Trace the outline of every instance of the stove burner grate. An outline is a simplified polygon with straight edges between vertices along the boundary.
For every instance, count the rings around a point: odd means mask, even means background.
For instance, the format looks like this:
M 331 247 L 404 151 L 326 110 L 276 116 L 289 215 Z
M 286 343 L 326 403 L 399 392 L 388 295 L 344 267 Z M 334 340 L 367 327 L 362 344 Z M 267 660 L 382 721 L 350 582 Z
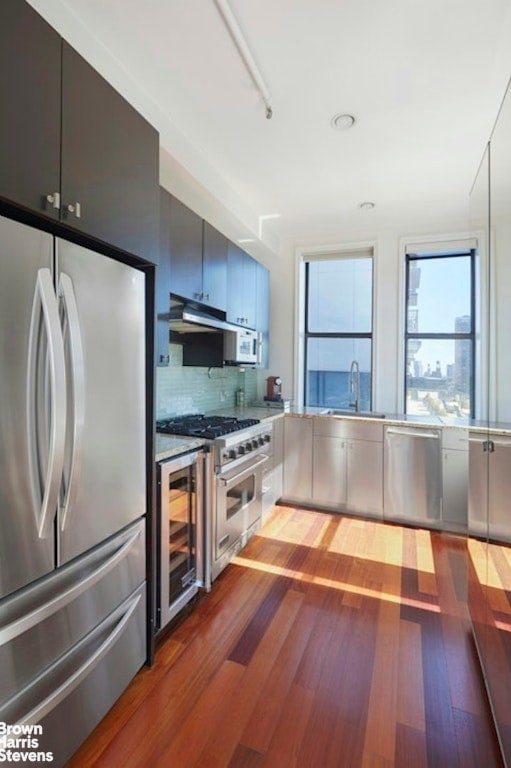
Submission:
M 196 437 L 207 439 L 215 439 L 224 435 L 242 430 L 259 423 L 259 419 L 238 419 L 234 417 L 226 416 L 208 416 L 201 414 L 190 414 L 182 416 L 158 421 L 156 426 L 159 433 Z

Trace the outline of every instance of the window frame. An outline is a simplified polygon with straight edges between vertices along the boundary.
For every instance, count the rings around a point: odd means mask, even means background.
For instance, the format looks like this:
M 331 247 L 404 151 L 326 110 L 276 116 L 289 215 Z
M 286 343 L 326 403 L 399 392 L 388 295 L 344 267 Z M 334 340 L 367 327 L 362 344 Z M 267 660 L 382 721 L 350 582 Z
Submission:
M 477 304 L 476 299 L 476 247 L 468 247 L 454 250 L 445 249 L 426 251 L 405 250 L 405 286 L 404 327 L 404 354 L 403 377 L 403 413 L 407 416 L 407 359 L 408 341 L 413 340 L 439 340 L 454 341 L 458 340 L 469 341 L 471 345 L 470 390 L 470 418 L 475 418 L 476 382 L 476 344 L 477 340 L 476 321 Z M 470 332 L 437 333 L 425 332 L 421 333 L 408 331 L 409 315 L 409 297 L 410 263 L 415 262 L 451 259 L 456 258 L 470 257 Z
M 375 257 L 373 248 L 362 248 L 325 254 L 317 254 L 303 259 L 304 271 L 303 336 L 303 351 L 301 371 L 302 389 L 302 402 L 305 407 L 310 407 L 307 402 L 308 394 L 308 342 L 309 338 L 352 339 L 368 339 L 370 343 L 370 357 L 371 363 L 369 392 L 370 396 L 368 411 L 373 410 L 374 388 L 375 331 L 374 327 L 375 315 Z M 356 259 L 369 259 L 371 263 L 371 314 L 370 318 L 371 328 L 369 332 L 327 332 L 309 331 L 309 269 L 311 262 L 346 261 Z

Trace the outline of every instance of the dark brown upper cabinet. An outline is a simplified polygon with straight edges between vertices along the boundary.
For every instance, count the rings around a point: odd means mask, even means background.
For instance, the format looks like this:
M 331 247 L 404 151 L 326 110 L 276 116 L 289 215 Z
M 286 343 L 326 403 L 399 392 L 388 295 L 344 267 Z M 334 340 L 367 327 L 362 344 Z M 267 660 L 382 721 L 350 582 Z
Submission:
M 226 237 L 207 222 L 203 221 L 203 304 L 221 310 L 225 312 L 227 307 L 227 255 L 228 241 Z
M 3 0 L 0 4 L 0 97 L 4 112 L 0 121 L 0 197 L 62 223 L 95 239 L 155 263 L 158 256 L 158 210 L 159 139 L 157 132 L 73 49 L 23 0 Z
M 185 299 L 190 299 L 198 302 L 201 298 L 202 286 L 202 219 L 194 212 L 174 197 L 171 197 L 170 204 L 169 237 L 169 248 L 171 271 L 171 293 Z
M 59 209 L 52 206 L 55 201 L 46 198 L 60 191 L 61 59 L 61 38 L 28 4 L 19 0 L 1 0 L 0 5 L 0 101 L 2 108 L 0 123 L 0 197 L 55 219 L 59 219 Z
M 171 281 L 170 250 L 170 223 L 171 195 L 164 189 L 160 187 L 159 196 L 159 258 L 158 265 L 155 271 L 155 312 L 156 316 L 155 333 L 155 358 L 157 366 L 168 366 L 170 361 L 169 352 L 169 321 Z
M 125 99 L 118 94 L 74 49 L 64 42 L 62 62 L 62 98 L 61 217 L 67 224 L 105 242 L 152 261 L 157 261 L 158 248 L 159 192 L 158 166 L 159 148 L 158 134 Z
M 226 308 L 227 284 L 227 240 L 224 236 L 176 198 L 172 197 L 170 209 L 170 239 L 171 293 L 187 300 L 224 312 Z
M 249 328 L 256 329 L 257 321 L 256 317 L 257 295 L 256 281 L 258 262 L 234 243 L 228 242 L 228 263 L 227 280 L 228 286 L 227 309 L 227 320 L 234 324 Z
M 262 352 L 259 367 L 266 369 L 269 367 L 269 342 L 270 320 L 270 274 L 268 269 L 257 261 L 256 272 L 256 324 L 255 328 L 261 335 Z

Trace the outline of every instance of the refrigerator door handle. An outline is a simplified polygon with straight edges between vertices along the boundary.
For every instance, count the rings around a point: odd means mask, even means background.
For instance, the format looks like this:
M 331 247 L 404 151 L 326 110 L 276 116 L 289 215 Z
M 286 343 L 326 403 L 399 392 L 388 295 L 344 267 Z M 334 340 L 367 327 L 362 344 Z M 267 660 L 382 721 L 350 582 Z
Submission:
M 64 348 L 60 324 L 58 306 L 50 270 L 46 268 L 40 268 L 37 275 L 32 308 L 28 348 L 27 405 L 28 446 L 30 479 L 38 537 L 44 539 L 51 535 L 58 502 L 64 459 L 66 418 L 66 389 Z M 37 430 L 38 418 L 36 401 L 37 393 L 38 354 L 40 323 L 41 313 L 43 318 L 46 331 L 50 382 L 50 423 L 48 461 L 44 479 L 41 475 Z
M 124 604 L 93 631 L 94 634 L 99 634 L 105 624 L 113 619 L 117 620 L 120 613 L 120 618 L 106 638 L 75 671 L 71 673 L 66 680 L 28 712 L 17 719 L 16 725 L 24 725 L 37 724 L 75 689 L 82 681 L 98 664 L 107 654 L 124 631 L 129 621 L 136 609 L 141 598 L 140 592 L 130 599 L 127 604 Z M 62 663 L 66 663 L 66 654 L 62 659 Z M 87 636 L 85 641 L 91 637 Z
M 140 529 L 136 528 L 123 543 L 121 547 L 108 556 L 108 558 L 92 571 L 78 580 L 73 580 L 72 584 L 31 611 L 5 625 L 0 627 L 0 646 L 4 645 L 46 619 L 63 608 L 103 578 L 122 560 L 126 557 L 140 535 Z
M 85 373 L 83 349 L 78 312 L 75 294 L 71 278 L 62 272 L 59 281 L 59 294 L 61 298 L 64 312 L 64 320 L 63 335 L 68 337 L 71 362 L 71 369 L 68 373 L 71 382 L 72 400 L 72 424 L 70 468 L 61 508 L 60 525 L 63 531 L 69 521 L 69 512 L 72 508 L 79 481 L 82 459 L 82 446 L 85 411 Z

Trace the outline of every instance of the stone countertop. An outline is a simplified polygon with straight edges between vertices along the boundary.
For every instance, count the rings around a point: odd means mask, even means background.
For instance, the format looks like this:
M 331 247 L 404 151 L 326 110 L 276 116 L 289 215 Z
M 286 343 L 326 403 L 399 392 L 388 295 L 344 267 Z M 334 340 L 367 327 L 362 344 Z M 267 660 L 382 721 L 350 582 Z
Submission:
M 288 414 L 295 417 L 310 418 L 316 416 L 336 419 L 340 418 L 353 419 L 360 421 L 371 421 L 380 423 L 384 426 L 400 426 L 462 429 L 472 432 L 484 433 L 489 432 L 495 435 L 511 436 L 511 424 L 506 422 L 488 422 L 481 420 L 454 418 L 430 414 L 421 415 L 413 414 L 394 414 L 386 413 L 384 417 L 373 416 L 369 413 L 363 415 L 337 414 L 329 414 L 327 408 L 317 408 L 292 406 Z
M 385 413 L 383 416 L 366 412 L 356 414 L 344 413 L 328 413 L 330 409 L 326 408 L 299 407 L 295 406 L 289 411 L 289 415 L 298 417 L 309 418 L 320 416 L 323 418 L 342 419 L 377 422 L 383 425 L 421 427 L 443 427 L 448 426 L 462 428 L 467 428 L 468 424 L 467 420 L 457 419 L 448 419 L 433 415 L 425 415 L 390 414 Z
M 162 434 L 156 434 L 155 449 L 155 458 L 157 462 L 165 460 L 195 449 L 200 449 L 205 445 L 206 441 L 202 439 L 190 437 L 173 436 Z
M 304 418 L 312 418 L 318 416 L 335 419 L 355 419 L 359 421 L 368 421 L 380 423 L 384 426 L 400 426 L 460 429 L 482 434 L 489 432 L 496 436 L 511 436 L 511 424 L 500 422 L 487 422 L 479 420 L 458 419 L 432 415 L 396 414 L 385 414 L 384 418 L 369 415 L 329 414 L 327 408 L 299 406 L 291 406 L 289 411 L 284 411 L 271 406 L 247 405 L 214 410 L 215 415 L 230 416 L 240 419 L 247 418 L 257 419 L 262 422 L 266 421 L 270 422 L 285 416 Z M 194 449 L 203 447 L 207 441 L 199 438 L 172 436 L 157 434 L 155 447 L 156 461 L 161 461 Z

